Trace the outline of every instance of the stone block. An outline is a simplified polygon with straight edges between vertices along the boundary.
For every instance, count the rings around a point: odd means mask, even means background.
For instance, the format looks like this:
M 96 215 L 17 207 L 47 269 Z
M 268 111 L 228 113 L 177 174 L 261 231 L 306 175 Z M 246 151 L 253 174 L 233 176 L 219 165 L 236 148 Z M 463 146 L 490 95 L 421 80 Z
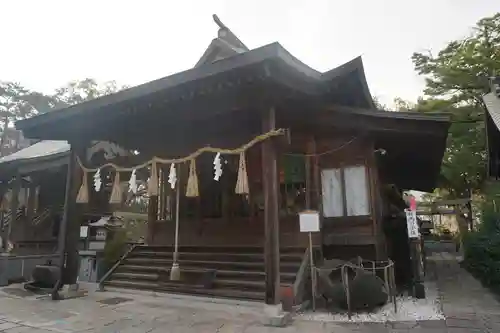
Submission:
M 484 327 L 480 321 L 475 319 L 467 319 L 451 318 L 447 318 L 446 321 L 446 326 L 450 328 L 465 328 L 470 329 L 477 328 L 479 329 Z
M 418 326 L 424 328 L 444 328 L 446 327 L 446 323 L 445 320 L 426 320 L 422 321 L 418 321 Z
M 418 325 L 417 321 L 399 321 L 397 322 L 392 322 L 387 325 L 391 326 L 394 329 L 411 329 L 417 327 Z

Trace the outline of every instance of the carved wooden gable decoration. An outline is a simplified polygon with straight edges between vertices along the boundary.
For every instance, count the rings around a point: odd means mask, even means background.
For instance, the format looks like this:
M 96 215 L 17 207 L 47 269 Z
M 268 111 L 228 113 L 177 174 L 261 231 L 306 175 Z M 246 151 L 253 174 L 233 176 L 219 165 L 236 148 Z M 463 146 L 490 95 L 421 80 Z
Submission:
M 102 152 L 105 160 L 108 161 L 115 159 L 117 157 L 122 157 L 131 156 L 132 154 L 131 152 L 125 149 L 114 143 L 109 142 L 105 141 L 93 141 L 91 147 L 87 148 L 86 157 L 87 161 L 91 161 L 92 158 L 98 153 Z

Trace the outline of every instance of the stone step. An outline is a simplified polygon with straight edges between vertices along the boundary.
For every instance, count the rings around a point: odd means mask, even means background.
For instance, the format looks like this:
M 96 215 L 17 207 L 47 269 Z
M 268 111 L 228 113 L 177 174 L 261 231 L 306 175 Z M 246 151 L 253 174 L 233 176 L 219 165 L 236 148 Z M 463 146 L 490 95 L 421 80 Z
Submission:
M 243 254 L 247 253 L 254 254 L 264 254 L 263 247 L 228 247 L 206 246 L 179 246 L 179 252 L 213 253 L 222 253 Z M 163 252 L 170 253 L 174 252 L 174 247 L 172 246 L 139 245 L 134 249 L 134 252 L 154 252 L 161 253 Z M 304 248 L 296 247 L 281 247 L 280 250 L 280 254 L 297 254 L 302 256 L 305 250 Z
M 128 272 L 121 272 L 115 271 L 112 275 L 111 279 L 114 280 L 134 280 L 153 281 L 157 281 L 159 277 L 159 274 L 153 273 L 145 273 L 141 272 L 141 273 L 136 272 L 132 273 Z
M 250 280 L 265 280 L 265 271 L 226 270 L 220 269 L 222 270 L 217 270 L 216 278 L 232 278 L 230 279 L 244 278 Z M 139 265 L 120 265 L 113 274 L 122 273 L 152 274 L 156 274 L 157 275 L 162 272 L 169 271 L 170 267 L 147 266 Z M 286 282 L 294 282 L 297 273 L 284 272 L 280 272 L 280 277 L 281 281 Z M 196 267 L 185 267 L 191 270 L 196 270 Z
M 115 273 L 110 280 L 110 282 L 118 282 L 116 281 L 125 282 L 154 283 L 174 285 L 189 287 L 193 288 L 193 284 L 187 284 L 184 280 L 176 281 L 158 281 L 159 276 L 156 274 L 148 274 L 126 273 Z M 265 281 L 261 281 L 236 279 L 224 279 L 216 278 L 214 281 L 214 289 L 228 289 L 247 290 L 251 290 L 264 291 L 265 287 Z
M 216 289 L 227 289 L 248 290 L 265 291 L 265 281 L 253 281 L 245 280 L 223 279 L 216 279 L 214 284 Z
M 171 283 L 162 283 L 123 281 L 115 281 L 111 280 L 104 283 L 105 288 L 106 287 L 129 289 L 144 290 L 159 292 L 164 292 L 184 294 L 216 297 L 225 298 L 231 298 L 263 301 L 266 295 L 262 292 L 241 290 L 225 289 L 205 289 Z
M 213 283 L 213 288 L 208 289 L 195 278 L 194 280 L 188 277 L 184 280 L 178 281 L 169 281 L 168 277 L 173 261 L 173 246 L 150 246 L 140 245 L 133 250 L 104 284 L 106 286 L 134 289 L 171 292 L 196 295 L 242 299 L 263 300 L 265 295 L 265 267 L 263 249 L 259 247 L 200 247 L 184 246 L 179 249 L 179 262 L 181 270 L 190 271 L 196 274 L 216 269 L 216 273 Z M 300 248 L 288 248 L 280 252 L 280 279 L 282 283 L 292 284 L 300 267 L 304 250 Z
M 197 252 L 179 252 L 179 258 L 191 259 L 198 258 L 208 258 L 215 259 L 215 258 L 219 261 L 230 261 L 234 260 L 243 261 L 251 261 L 255 262 L 259 261 L 264 262 L 264 255 L 261 253 L 219 253 Z M 136 251 L 133 251 L 129 257 L 132 258 L 140 257 L 155 258 L 173 258 L 173 252 Z M 302 254 L 289 254 L 285 253 L 280 255 L 280 261 L 296 261 L 301 262 L 302 258 Z
M 237 262 L 233 261 L 229 262 L 194 260 L 184 260 L 180 259 L 178 264 L 193 267 L 203 267 L 209 269 L 224 269 L 229 270 L 229 268 L 236 270 L 243 270 L 264 271 L 264 262 Z M 127 265 L 129 264 L 136 265 L 151 266 L 170 267 L 172 264 L 172 259 L 142 258 L 127 258 L 122 262 Z M 300 266 L 300 262 L 280 262 L 280 270 L 287 272 L 297 272 Z

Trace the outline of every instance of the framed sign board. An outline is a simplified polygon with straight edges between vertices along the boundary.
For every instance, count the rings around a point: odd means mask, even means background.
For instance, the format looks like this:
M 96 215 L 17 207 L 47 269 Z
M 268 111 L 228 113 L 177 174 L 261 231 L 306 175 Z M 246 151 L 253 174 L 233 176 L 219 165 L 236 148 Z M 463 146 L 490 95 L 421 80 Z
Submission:
M 89 227 L 87 226 L 81 226 L 80 229 L 80 238 L 87 238 L 88 236 Z
M 405 209 L 407 224 L 408 237 L 411 239 L 414 238 L 419 238 L 420 236 L 418 223 L 417 219 L 416 212 L 415 210 Z
M 319 213 L 318 211 L 314 211 L 308 210 L 309 211 L 304 211 L 299 213 L 300 232 L 319 232 L 320 230 L 320 222 Z

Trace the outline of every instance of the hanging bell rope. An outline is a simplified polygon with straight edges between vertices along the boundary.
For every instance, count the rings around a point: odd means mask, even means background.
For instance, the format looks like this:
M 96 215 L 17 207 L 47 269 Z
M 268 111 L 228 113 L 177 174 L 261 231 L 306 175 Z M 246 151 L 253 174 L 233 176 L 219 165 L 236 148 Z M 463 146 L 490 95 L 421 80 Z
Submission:
M 151 167 L 151 174 L 149 179 L 148 188 L 148 195 L 151 196 L 158 196 L 159 192 L 158 185 L 158 177 L 157 166 L 155 160 L 153 160 Z
M 76 200 L 76 203 L 88 203 L 89 199 L 89 198 L 88 177 L 87 172 L 84 171 L 82 177 L 82 183 L 78 192 Z
M 190 163 L 189 176 L 187 183 L 186 196 L 187 197 L 198 197 L 199 195 L 198 181 L 196 169 L 196 162 L 194 158 Z
M 116 172 L 114 179 L 112 191 L 109 202 L 111 204 L 120 204 L 122 201 L 122 192 L 120 184 L 120 173 Z
M 239 164 L 237 180 L 235 191 L 235 193 L 240 194 L 249 194 L 249 188 L 247 171 L 246 166 L 245 153 L 241 151 L 239 159 Z

